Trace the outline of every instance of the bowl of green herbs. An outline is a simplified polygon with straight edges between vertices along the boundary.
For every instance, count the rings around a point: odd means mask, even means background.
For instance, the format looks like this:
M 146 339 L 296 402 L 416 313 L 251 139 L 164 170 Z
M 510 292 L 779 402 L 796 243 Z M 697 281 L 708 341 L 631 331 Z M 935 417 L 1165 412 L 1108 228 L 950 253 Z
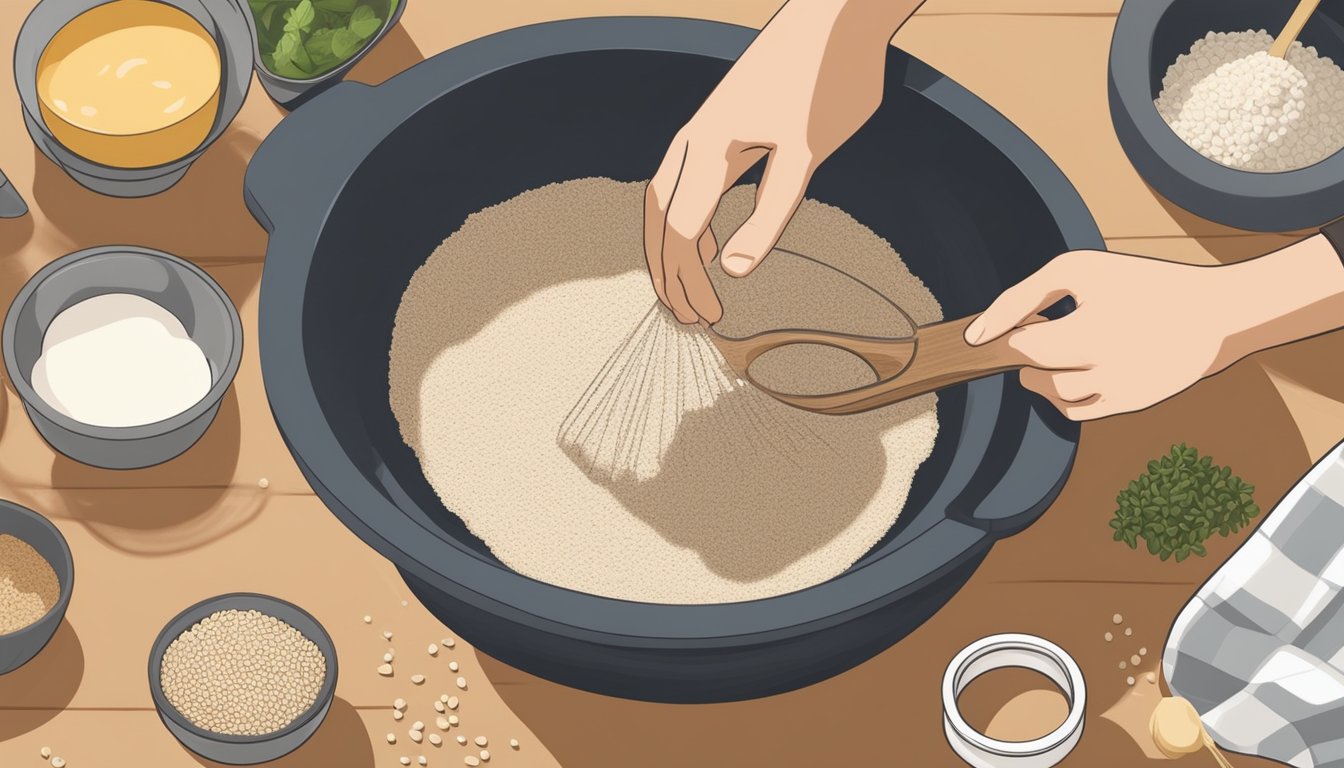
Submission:
M 258 76 L 269 95 L 284 107 L 292 108 L 337 81 L 396 24 L 404 10 L 407 0 L 247 0 L 254 22 Z

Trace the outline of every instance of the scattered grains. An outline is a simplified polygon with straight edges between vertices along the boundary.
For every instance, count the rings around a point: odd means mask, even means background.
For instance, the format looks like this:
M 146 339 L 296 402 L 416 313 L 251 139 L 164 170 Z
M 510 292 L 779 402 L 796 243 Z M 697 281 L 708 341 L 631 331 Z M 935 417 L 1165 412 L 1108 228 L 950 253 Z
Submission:
M 261 735 L 275 732 L 287 726 L 313 705 L 327 674 L 327 661 L 318 647 L 300 632 L 279 619 L 254 610 L 227 610 L 214 612 L 178 636 L 165 651 L 160 670 L 162 689 L 170 703 L 195 726 L 216 733 L 230 735 Z
M 457 726 L 460 724 L 460 720 L 457 715 L 448 715 L 448 721 L 451 726 Z
M 407 701 L 403 698 L 396 698 L 393 703 L 393 709 L 400 711 L 404 711 L 407 706 Z
M 1130 661 L 1131 665 L 1138 666 L 1141 662 L 1141 657 L 1137 654 L 1135 654 L 1130 657 Z
M 399 762 L 403 765 L 407 766 L 411 765 L 411 759 L 407 756 L 403 756 L 399 758 Z
M 750 387 L 734 389 L 680 422 L 655 477 L 642 482 L 615 482 L 589 474 L 585 460 L 557 445 L 557 430 L 607 361 L 655 303 L 642 254 L 643 184 L 590 178 L 549 185 L 468 217 L 415 274 L 400 301 L 390 350 L 389 397 L 404 440 L 414 450 L 432 487 L 505 564 L 524 575 L 591 594 L 661 603 L 715 603 L 766 597 L 815 585 L 847 569 L 887 533 L 904 506 L 915 471 L 929 455 L 937 435 L 936 396 L 926 396 L 861 415 L 831 417 L 793 409 Z M 840 277 L 846 290 L 827 295 L 805 277 L 826 267 L 776 252 L 746 280 L 735 280 L 710 267 L 737 333 L 793 326 L 884 336 L 899 320 L 883 300 L 872 311 L 855 311 L 854 282 Z M 780 240 L 783 247 L 826 262 L 877 288 L 922 324 L 943 316 L 933 296 L 880 237 L 837 208 L 805 199 Z M 751 214 L 755 189 L 744 184 L 725 195 L 713 224 L 715 232 L 731 232 Z M 704 331 L 661 319 L 655 330 L 669 351 L 703 349 Z M 726 436 L 734 435 L 734 466 L 723 465 L 721 447 Z M 572 322 L 591 307 L 603 308 L 595 322 Z M 506 386 L 494 372 L 521 369 L 528 375 L 508 377 Z M 517 263 L 544 265 L 544 269 L 516 270 Z M 662 411 L 646 414 L 655 430 Z M 527 465 L 526 474 L 502 470 Z
M 442 738 L 439 734 L 431 733 L 427 737 L 431 744 L 437 747 L 442 744 Z
M 392 665 L 388 663 L 385 663 L 380 665 L 377 669 L 378 674 L 387 677 L 393 675 L 393 669 Z
M 441 730 L 448 730 L 450 726 L 449 721 L 444 717 L 438 717 L 436 720 L 436 726 Z
M 459 671 L 459 664 L 455 661 L 449 661 L 449 670 L 455 672 Z
M 1258 172 L 1286 171 L 1310 166 L 1344 147 L 1344 72 L 1328 57 L 1321 57 L 1316 49 L 1295 41 L 1283 59 L 1268 55 L 1273 38 L 1266 30 L 1234 32 L 1209 32 L 1167 68 L 1161 93 L 1154 102 L 1160 115 L 1181 139 L 1204 156 L 1229 167 Z
M 1139 650 L 1139 655 L 1142 656 L 1146 656 L 1147 652 L 1147 651 L 1146 647 L 1141 647 Z
M 418 764 L 422 766 L 427 765 L 427 759 L 424 755 L 418 756 Z
M 488 745 L 488 741 L 487 737 L 483 736 L 478 736 L 474 738 L 474 743 L 479 746 L 484 747 Z
M 458 708 L 460 701 L 457 696 L 449 696 L 446 702 L 447 707 L 451 710 L 455 710 Z
M 481 762 L 478 757 L 469 755 L 464 758 L 464 763 L 468 766 L 479 766 Z
M 60 583 L 51 565 L 28 543 L 12 535 L 0 535 L 0 635 L 15 632 L 36 622 L 48 613 L 60 597 Z
M 460 675 L 456 680 L 456 684 L 458 688 L 463 690 L 467 689 L 467 682 L 465 678 Z
M 390 732 L 386 734 L 386 740 L 388 744 L 396 744 L 397 740 L 396 735 Z
M 487 750 L 481 750 L 479 754 L 480 754 L 480 759 L 484 762 L 488 762 L 490 759 L 490 752 Z
M 270 485 L 268 478 L 263 477 L 259 479 L 258 484 L 259 488 L 263 489 L 267 489 Z
M 393 716 L 394 720 L 399 721 L 404 718 L 404 713 L 398 711 L 394 711 Z
M 434 709 L 438 712 L 443 713 L 447 710 L 443 702 L 436 699 L 433 704 Z
M 1123 660 L 1119 662 L 1119 669 L 1124 670 L 1127 668 L 1127 662 Z
M 424 683 L 426 679 L 423 674 L 414 674 L 411 678 L 411 682 L 416 685 L 420 685 Z
M 411 730 L 409 733 L 411 740 L 417 744 L 423 742 L 423 732 L 418 730 Z
M 366 624 L 371 624 L 372 618 L 370 615 L 365 615 L 363 618 L 363 622 Z
M 52 754 L 52 750 L 47 746 L 43 746 L 40 750 L 40 756 L 44 759 L 50 758 Z
M 52 768 L 63 768 L 67 764 L 65 760 L 58 756 L 56 757 L 52 757 L 50 761 Z
M 1124 631 L 1124 635 L 1127 637 L 1132 636 L 1133 631 L 1131 627 L 1126 627 Z
M 413 731 L 414 730 L 423 731 L 426 725 L 421 721 L 415 721 L 411 727 Z
M 438 652 L 439 648 L 437 644 L 430 643 L 427 649 L 428 654 L 431 656 L 436 656 Z
M 448 648 L 453 648 L 455 645 L 455 641 L 450 636 L 449 638 L 445 638 L 441 641 L 441 645 Z
M 448 694 L 441 694 L 440 699 L 441 702 L 446 703 L 448 702 L 450 698 Z
M 407 600 L 402 600 L 401 602 L 401 606 L 403 607 L 407 607 L 409 603 L 408 602 Z
M 1113 615 L 1112 620 L 1113 624 L 1118 625 L 1122 623 L 1123 619 L 1122 615 L 1118 613 Z
M 464 746 L 468 744 L 468 741 L 465 736 L 461 735 L 457 735 L 456 739 L 459 744 Z
M 1127 676 L 1126 681 L 1129 686 L 1133 686 L 1135 683 L 1135 678 L 1132 676 Z
M 1156 683 L 1156 676 L 1154 672 L 1150 672 L 1146 674 L 1146 678 L 1147 682 L 1152 683 Z
M 388 640 L 391 640 L 394 634 L 390 631 L 384 631 L 383 634 L 384 638 Z
M 390 652 L 383 654 L 383 661 L 388 663 L 392 662 L 394 658 L 394 654 Z
M 516 750 L 520 748 L 520 742 L 515 738 L 511 738 L 509 742 L 510 747 Z
M 1104 636 L 1105 641 L 1110 643 L 1113 639 L 1113 634 L 1110 632 L 1106 632 Z

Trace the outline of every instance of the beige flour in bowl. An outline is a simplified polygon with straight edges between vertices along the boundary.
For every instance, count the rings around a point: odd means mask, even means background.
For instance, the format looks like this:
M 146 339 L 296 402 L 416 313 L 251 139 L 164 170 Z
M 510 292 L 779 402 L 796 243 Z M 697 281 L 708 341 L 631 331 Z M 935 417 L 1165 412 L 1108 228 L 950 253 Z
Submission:
M 802 589 L 836 576 L 862 557 L 892 526 L 904 506 L 915 471 L 931 452 L 937 435 L 936 396 L 930 395 L 858 416 L 822 416 L 787 407 L 749 387 L 738 387 L 681 420 L 656 475 L 640 482 L 596 478 L 557 443 L 557 430 L 614 352 L 648 314 L 653 298 L 642 251 L 643 184 L 590 178 L 542 187 L 473 215 L 435 251 L 412 278 L 397 313 L 390 355 L 390 401 L 402 433 L 442 501 L 510 568 L 541 581 L 593 594 L 659 603 L 714 603 L 760 598 Z M 779 327 L 808 327 L 872 335 L 905 335 L 910 325 L 884 301 L 809 278 L 816 268 L 777 253 L 748 279 L 734 280 L 710 269 L 726 305 L 721 331 L 734 336 Z M 890 297 L 919 325 L 942 319 L 939 304 L 884 240 L 840 210 L 809 199 L 803 203 L 779 246 L 833 265 Z M 721 241 L 750 214 L 755 188 L 744 185 L 727 194 L 712 224 Z M 808 370 L 824 370 L 800 353 L 790 359 L 796 392 L 814 387 Z

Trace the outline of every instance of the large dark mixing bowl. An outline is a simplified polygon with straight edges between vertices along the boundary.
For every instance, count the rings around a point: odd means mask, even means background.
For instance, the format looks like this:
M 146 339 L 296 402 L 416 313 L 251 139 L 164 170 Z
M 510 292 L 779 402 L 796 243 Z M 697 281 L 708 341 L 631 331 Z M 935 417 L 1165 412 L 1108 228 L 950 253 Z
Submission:
M 267 391 L 279 426 L 313 488 L 346 525 L 399 568 L 416 596 L 452 628 L 491 656 L 553 680 L 606 694 L 662 701 L 699 702 L 750 698 L 804 686 L 849 668 L 896 642 L 933 614 L 969 577 L 995 540 L 1033 523 L 1058 493 L 1074 457 L 1077 429 L 1008 375 L 949 390 L 939 398 L 940 431 L 933 455 L 920 470 L 900 522 L 856 566 L 826 583 L 777 597 L 729 605 L 661 605 L 602 598 L 541 583 L 509 570 L 440 503 L 400 435 L 388 402 L 388 353 L 396 308 L 413 271 L 468 214 L 547 183 L 595 175 L 635 181 L 650 176 L 671 139 L 754 36 L 751 29 L 675 19 L 604 18 L 546 24 L 501 33 L 440 54 L 378 87 L 342 83 L 284 120 L 254 156 L 246 178 L 247 204 L 271 233 L 261 291 L 260 344 Z M 875 117 L 816 173 L 809 195 L 845 209 L 891 242 L 953 317 L 980 310 L 1003 290 L 1067 248 L 1101 247 L 1100 235 L 1076 192 L 1040 150 L 1001 115 L 931 68 L 893 48 L 888 57 L 886 99 Z

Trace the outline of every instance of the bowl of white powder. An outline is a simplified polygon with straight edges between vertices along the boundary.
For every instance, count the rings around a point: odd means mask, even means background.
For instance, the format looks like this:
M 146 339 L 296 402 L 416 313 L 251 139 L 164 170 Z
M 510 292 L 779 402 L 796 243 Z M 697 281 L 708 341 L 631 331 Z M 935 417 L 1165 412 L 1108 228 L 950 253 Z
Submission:
M 1118 18 L 1110 56 L 1109 97 L 1116 133 L 1132 164 L 1155 191 L 1195 215 L 1235 227 L 1260 231 L 1285 231 L 1318 226 L 1344 214 L 1344 111 L 1344 29 L 1337 21 L 1340 5 L 1322 3 L 1284 59 L 1270 56 L 1267 49 L 1297 3 L 1292 0 L 1146 0 L 1125 3 Z
M 232 593 L 206 599 L 182 611 L 163 628 L 151 648 L 148 671 L 152 697 L 164 726 L 187 748 L 206 759 L 235 765 L 268 762 L 296 750 L 320 727 L 332 703 L 337 677 L 337 659 L 334 644 L 323 626 L 310 613 L 284 600 L 256 593 Z
M 242 331 L 238 312 L 222 288 L 200 268 L 176 256 L 136 246 L 102 246 L 67 255 L 48 264 L 24 285 L 6 315 L 3 333 L 5 369 L 36 429 L 52 447 L 72 459 L 98 467 L 120 469 L 146 467 L 172 459 L 192 446 L 210 425 L 241 361 Z

